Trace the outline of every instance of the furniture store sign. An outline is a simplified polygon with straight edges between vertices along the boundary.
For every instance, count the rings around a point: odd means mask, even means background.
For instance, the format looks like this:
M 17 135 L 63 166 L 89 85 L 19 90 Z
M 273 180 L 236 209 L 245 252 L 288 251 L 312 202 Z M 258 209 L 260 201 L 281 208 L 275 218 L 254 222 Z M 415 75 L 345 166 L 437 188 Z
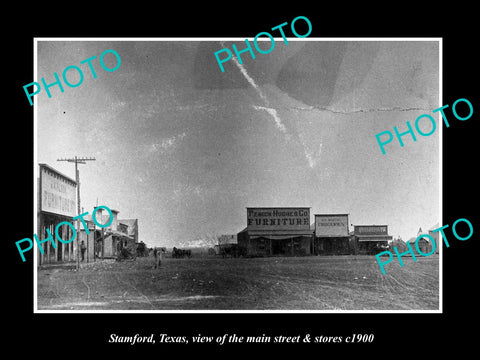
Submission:
M 247 208 L 247 228 L 250 230 L 310 230 L 310 208 Z
M 65 216 L 72 217 L 76 215 L 76 184 L 45 167 L 41 167 L 40 172 L 41 205 L 41 211 L 44 211 Z

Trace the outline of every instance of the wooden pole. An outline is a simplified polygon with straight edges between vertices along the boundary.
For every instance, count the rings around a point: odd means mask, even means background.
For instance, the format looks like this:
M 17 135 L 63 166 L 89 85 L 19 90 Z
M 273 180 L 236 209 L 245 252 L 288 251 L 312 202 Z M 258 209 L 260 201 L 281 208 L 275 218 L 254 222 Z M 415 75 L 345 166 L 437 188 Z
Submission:
M 83 158 L 75 156 L 74 158 L 68 159 L 57 159 L 57 161 L 67 161 L 75 163 L 75 169 L 77 188 L 77 215 L 80 215 L 81 204 L 80 197 L 80 184 L 79 175 L 78 164 L 86 164 L 85 160 L 88 161 L 97 160 L 94 158 Z M 80 265 L 80 243 L 79 239 L 80 229 L 80 220 L 77 220 L 77 224 L 76 251 L 77 264 L 76 268 L 78 272 Z
M 77 156 L 75 156 L 75 168 L 77 187 L 77 215 L 80 215 L 80 187 L 79 174 L 77 162 Z M 77 220 L 77 235 L 76 239 L 77 253 L 77 261 L 76 270 L 78 271 L 80 267 L 80 244 L 79 240 L 80 230 L 80 220 Z

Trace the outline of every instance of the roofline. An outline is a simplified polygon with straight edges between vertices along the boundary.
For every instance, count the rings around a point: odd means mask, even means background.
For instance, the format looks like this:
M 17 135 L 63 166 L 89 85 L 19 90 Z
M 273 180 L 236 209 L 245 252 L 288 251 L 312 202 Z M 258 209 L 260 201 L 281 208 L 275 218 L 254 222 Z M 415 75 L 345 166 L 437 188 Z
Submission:
M 118 214 L 120 211 L 114 209 L 108 208 L 112 211 L 110 212 L 114 212 Z M 94 208 L 94 210 L 98 208 L 100 208 L 100 206 L 94 206 L 93 210 Z M 103 205 L 102 208 L 107 206 L 105 205 Z
M 274 230 L 254 229 L 249 229 L 251 230 L 247 230 L 247 232 L 257 234 L 280 235 L 278 234 L 294 235 L 298 234 L 302 235 L 309 234 L 313 234 L 314 230 L 310 229 L 306 229 L 302 230 L 298 229 L 298 230 L 287 229 L 281 230 Z
M 306 208 L 311 209 L 311 207 L 284 207 L 278 206 L 280 207 L 246 207 L 246 209 L 304 209 Z
M 347 216 L 351 214 L 347 213 L 344 213 L 342 214 L 314 214 L 314 216 L 328 216 L 343 215 L 347 215 Z
M 39 212 L 48 215 L 52 215 L 56 216 L 63 217 L 70 219 L 70 221 L 73 221 L 73 217 L 76 217 L 77 215 L 72 216 L 66 215 L 55 213 L 49 211 L 39 210 Z
M 358 238 L 367 237 L 365 238 L 370 237 L 379 237 L 377 238 L 389 237 L 393 238 L 392 236 L 387 234 L 388 235 L 378 234 L 365 234 L 367 235 L 354 234 L 355 237 L 360 237 Z
M 415 243 L 419 237 L 413 237 L 408 240 L 407 240 L 403 242 Z M 424 241 L 431 242 L 430 239 L 423 237 L 419 238 L 421 239 L 425 239 L 426 240 Z
M 63 177 L 71 182 L 73 182 L 77 187 L 77 182 L 68 176 L 65 175 L 59 171 L 45 163 L 39 163 L 37 164 L 41 167 L 44 167 L 53 172 L 54 172 L 59 175 Z

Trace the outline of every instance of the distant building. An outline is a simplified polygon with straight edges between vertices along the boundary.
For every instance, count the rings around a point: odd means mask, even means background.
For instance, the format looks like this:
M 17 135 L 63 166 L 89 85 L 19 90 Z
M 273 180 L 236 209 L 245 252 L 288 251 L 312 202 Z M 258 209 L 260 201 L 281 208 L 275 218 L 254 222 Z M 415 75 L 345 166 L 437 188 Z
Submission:
M 435 230 L 439 228 L 439 223 L 436 223 L 435 225 L 431 227 L 428 231 L 428 234 L 435 240 L 436 246 L 435 253 L 438 254 L 439 252 L 439 250 L 442 245 L 440 242 L 440 240 L 439 236 L 440 232 L 439 231 L 433 232 L 433 230 Z M 433 244 L 432 245 L 433 247 Z
M 237 234 L 231 234 L 227 235 L 220 235 L 218 238 L 218 244 L 214 244 L 214 250 L 216 255 L 223 255 L 227 253 L 231 252 L 231 249 L 235 248 L 238 244 Z
M 426 236 L 420 238 L 419 239 L 420 235 L 427 234 L 422 230 L 421 226 L 417 232 L 417 236 L 409 239 L 408 242 L 415 253 L 419 255 L 426 254 L 430 253 L 433 249 L 433 245 L 428 237 Z M 429 230 L 429 235 L 433 237 L 433 235 L 431 235 Z M 438 235 L 437 233 L 437 237 L 438 239 Z M 436 243 L 438 242 L 436 239 Z M 417 249 L 418 246 L 418 251 Z
M 388 248 L 388 241 L 392 240 L 392 236 L 388 235 L 388 225 L 354 225 L 353 243 L 354 247 L 354 254 L 363 254 L 374 255 L 381 251 L 383 251 Z
M 128 225 L 127 225 L 123 223 L 119 223 L 117 229 L 119 231 L 128 235 Z
M 233 234 L 229 235 L 220 235 L 218 238 L 218 244 L 221 245 L 236 244 L 238 243 L 237 234 Z
M 270 208 L 249 208 L 247 210 L 247 227 L 237 234 L 238 246 L 246 249 L 246 254 L 250 256 L 289 255 L 307 255 L 312 254 L 313 248 L 313 232 L 310 228 L 310 208 L 306 207 Z
M 139 243 L 138 224 L 138 219 L 120 219 L 122 220 L 118 220 L 119 224 L 119 226 L 123 228 L 125 225 L 127 228 L 127 235 L 128 235 L 134 239 L 135 243 Z M 117 229 L 120 230 L 120 229 L 121 228 Z
M 400 238 L 396 238 L 398 239 L 393 239 L 393 240 L 389 245 L 389 251 L 394 252 L 394 248 L 396 248 L 399 253 L 402 253 L 408 251 L 408 248 L 405 242 Z

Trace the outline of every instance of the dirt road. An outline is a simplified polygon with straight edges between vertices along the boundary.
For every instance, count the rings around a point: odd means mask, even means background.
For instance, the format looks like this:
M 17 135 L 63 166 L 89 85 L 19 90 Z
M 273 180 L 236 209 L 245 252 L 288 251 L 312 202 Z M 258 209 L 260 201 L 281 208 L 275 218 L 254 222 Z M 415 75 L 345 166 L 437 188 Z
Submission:
M 86 264 L 78 271 L 58 267 L 38 270 L 38 310 L 411 310 L 437 310 L 439 305 L 439 290 L 438 257 L 421 258 L 416 262 L 405 258 L 406 266 L 402 268 L 395 262 L 389 263 L 386 275 L 382 275 L 374 256 L 316 256 L 312 257 L 239 258 L 220 258 L 210 257 L 183 259 L 165 259 L 160 269 L 154 269 L 153 258 L 139 258 L 135 261 L 117 262 L 113 260 Z

